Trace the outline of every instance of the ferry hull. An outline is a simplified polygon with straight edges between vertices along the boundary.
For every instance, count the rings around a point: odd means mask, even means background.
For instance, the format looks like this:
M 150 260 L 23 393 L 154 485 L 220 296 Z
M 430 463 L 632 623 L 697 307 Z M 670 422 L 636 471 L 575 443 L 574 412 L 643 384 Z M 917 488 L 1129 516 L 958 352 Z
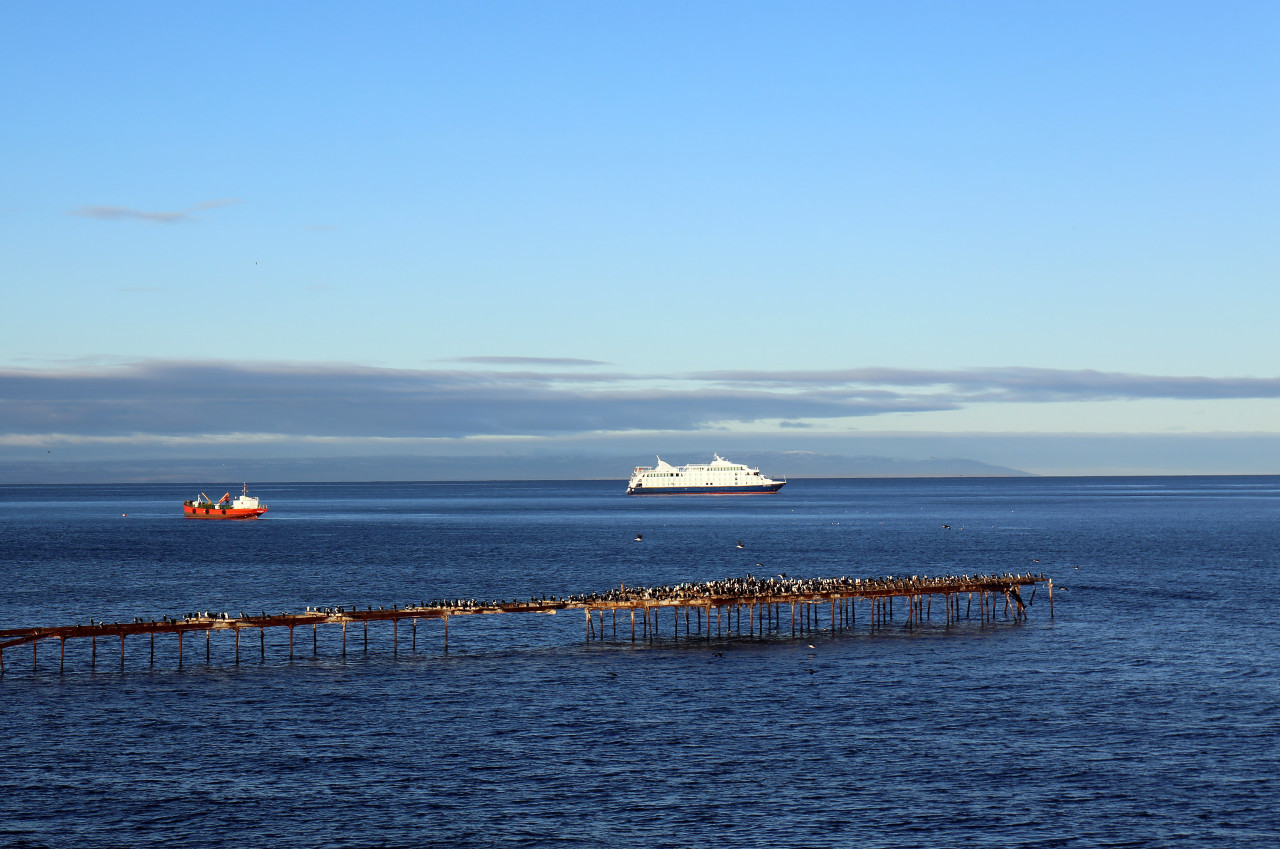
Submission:
M 688 487 L 642 487 L 630 488 L 626 491 L 628 495 L 742 495 L 769 494 L 776 493 L 786 482 L 776 482 L 768 485 L 732 487 L 708 485 Z
M 218 520 L 249 519 L 254 519 L 268 511 L 268 507 L 263 507 L 248 509 L 222 508 L 216 506 L 212 507 L 197 507 L 184 505 L 184 513 L 187 518 Z

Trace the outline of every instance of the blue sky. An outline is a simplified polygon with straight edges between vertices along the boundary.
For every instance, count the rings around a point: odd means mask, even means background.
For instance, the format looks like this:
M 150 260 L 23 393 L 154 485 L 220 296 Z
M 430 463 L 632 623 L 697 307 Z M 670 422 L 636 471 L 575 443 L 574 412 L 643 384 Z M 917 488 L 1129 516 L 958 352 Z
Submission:
M 1280 7 L 1270 3 L 332 3 L 49 3 L 7 3 L 0 12 L 0 162 L 0 460 L 201 452 L 308 454 L 637 451 L 687 461 L 716 448 L 935 455 L 936 448 L 1041 473 L 1280 473 L 1279 76 Z M 1177 449 L 1143 453 L 1146 438 L 1174 439 Z

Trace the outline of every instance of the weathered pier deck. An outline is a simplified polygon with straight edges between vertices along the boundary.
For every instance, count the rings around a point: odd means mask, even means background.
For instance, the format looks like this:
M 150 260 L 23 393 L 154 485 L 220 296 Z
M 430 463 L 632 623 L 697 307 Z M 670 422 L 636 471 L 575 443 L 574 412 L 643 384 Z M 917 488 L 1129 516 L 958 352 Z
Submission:
M 266 658 L 265 630 L 288 628 L 290 658 L 295 653 L 294 630 L 311 626 L 313 655 L 318 651 L 318 630 L 321 625 L 342 627 L 342 654 L 346 655 L 349 626 L 362 625 L 366 650 L 369 623 L 391 622 L 393 650 L 398 650 L 401 622 L 410 624 L 412 647 L 416 650 L 418 621 L 442 621 L 444 646 L 447 650 L 449 621 L 452 617 L 528 613 L 555 614 L 565 610 L 584 610 L 586 640 L 618 640 L 618 612 L 629 614 L 621 639 L 656 641 L 669 631 L 672 639 L 708 640 L 740 635 L 745 633 L 753 637 L 804 635 L 817 630 L 845 631 L 857 626 L 861 604 L 863 621 L 871 632 L 894 623 L 911 629 L 932 617 L 935 601 L 948 627 L 963 619 L 1020 621 L 1025 618 L 1039 584 L 1047 585 L 1049 612 L 1053 616 L 1053 581 L 1043 575 L 995 574 L 900 578 L 739 578 L 653 587 L 626 587 L 585 595 L 512 601 L 446 600 L 385 608 L 341 606 L 254 615 L 201 612 L 152 620 L 142 620 L 0 630 L 0 676 L 5 671 L 5 649 L 31 644 L 33 669 L 39 669 L 38 643 L 58 640 L 60 672 L 65 666 L 67 640 L 90 640 L 90 665 L 98 665 L 98 640 L 119 642 L 119 667 L 124 668 L 126 637 L 150 637 L 150 663 L 155 663 L 155 635 L 176 635 L 179 666 L 184 656 L 184 636 L 204 634 L 206 661 L 210 655 L 210 638 L 214 631 L 234 631 L 236 663 L 240 661 L 241 631 L 258 631 L 260 655 Z M 895 601 L 902 617 L 895 620 Z

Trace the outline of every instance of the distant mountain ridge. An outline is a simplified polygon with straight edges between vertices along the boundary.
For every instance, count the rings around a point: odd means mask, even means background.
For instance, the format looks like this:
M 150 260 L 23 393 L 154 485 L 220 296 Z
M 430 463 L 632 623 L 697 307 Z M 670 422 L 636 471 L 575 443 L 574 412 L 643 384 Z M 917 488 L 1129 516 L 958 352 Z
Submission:
M 963 458 L 939 458 L 913 459 L 872 456 L 852 456 L 800 451 L 787 452 L 764 452 L 735 455 L 732 459 L 766 470 L 771 474 L 776 470 L 781 473 L 798 477 L 949 477 L 972 476 L 997 477 L 1034 477 L 1034 473 Z

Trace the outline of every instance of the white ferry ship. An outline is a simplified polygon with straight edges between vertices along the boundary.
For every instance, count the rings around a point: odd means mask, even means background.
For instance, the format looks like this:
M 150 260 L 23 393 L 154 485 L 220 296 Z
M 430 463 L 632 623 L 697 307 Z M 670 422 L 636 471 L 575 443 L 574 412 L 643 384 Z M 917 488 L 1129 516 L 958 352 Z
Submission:
M 710 464 L 690 464 L 682 466 L 672 466 L 658 457 L 655 467 L 636 467 L 630 479 L 626 494 L 631 495 L 718 495 L 775 493 L 786 483 L 785 479 L 778 481 L 761 474 L 759 470 L 729 461 L 716 454 Z

